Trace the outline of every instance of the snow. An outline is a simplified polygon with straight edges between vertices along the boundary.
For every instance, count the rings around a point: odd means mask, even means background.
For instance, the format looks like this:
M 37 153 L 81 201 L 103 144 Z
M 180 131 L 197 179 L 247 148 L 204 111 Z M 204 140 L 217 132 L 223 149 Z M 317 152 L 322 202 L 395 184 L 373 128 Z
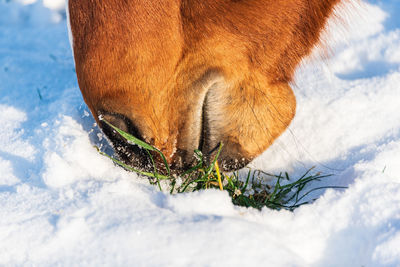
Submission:
M 25 131 L 21 127 L 22 122 L 26 121 L 26 114 L 12 107 L 0 105 L 0 120 L 2 123 L 3 130 L 0 133 L 0 140 L 1 152 L 9 154 L 29 160 L 33 160 L 35 153 L 35 148 L 22 138 L 21 137 Z
M 233 206 L 227 193 L 213 190 L 171 196 L 148 184 L 146 180 L 113 165 L 110 160 L 100 155 L 93 146 L 98 145 L 107 150 L 106 142 L 98 130 L 83 101 L 76 80 L 64 11 L 65 1 L 48 0 L 0 1 L 0 125 L 0 265 L 67 266 L 73 265 L 88 266 L 240 266 L 400 266 L 400 113 L 398 109 L 400 105 L 400 7 L 396 0 L 371 1 L 358 8 L 343 9 L 348 26 L 337 27 L 333 20 L 324 40 L 332 40 L 330 59 L 321 59 L 322 51 L 318 51 L 299 68 L 293 86 L 298 102 L 297 115 L 289 130 L 251 166 L 271 172 L 289 171 L 295 177 L 314 165 L 321 172 L 335 175 L 322 184 L 345 185 L 349 189 L 318 191 L 314 197 L 320 197 L 313 204 L 301 207 L 293 212 L 249 209 Z

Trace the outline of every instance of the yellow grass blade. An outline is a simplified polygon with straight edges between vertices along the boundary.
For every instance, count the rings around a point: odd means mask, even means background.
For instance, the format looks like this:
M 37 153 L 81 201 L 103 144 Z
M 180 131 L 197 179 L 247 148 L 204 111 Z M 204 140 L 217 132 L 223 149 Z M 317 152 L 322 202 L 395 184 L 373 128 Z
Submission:
M 215 162 L 215 167 L 217 174 L 218 181 L 219 187 L 222 192 L 223 188 L 221 177 L 220 171 L 218 163 L 218 161 Z

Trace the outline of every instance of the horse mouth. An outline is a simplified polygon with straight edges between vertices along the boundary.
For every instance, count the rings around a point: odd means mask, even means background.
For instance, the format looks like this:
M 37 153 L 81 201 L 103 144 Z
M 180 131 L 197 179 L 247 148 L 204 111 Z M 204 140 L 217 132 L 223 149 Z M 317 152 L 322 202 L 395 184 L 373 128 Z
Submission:
M 151 171 L 151 161 L 150 154 L 144 149 L 135 144 L 129 142 L 115 130 L 110 126 L 110 124 L 132 135 L 136 136 L 140 135 L 137 130 L 130 121 L 123 116 L 116 114 L 111 113 L 101 112 L 99 118 L 99 125 L 101 129 L 107 138 L 109 142 L 113 148 L 120 161 L 130 167 L 138 169 L 144 171 Z

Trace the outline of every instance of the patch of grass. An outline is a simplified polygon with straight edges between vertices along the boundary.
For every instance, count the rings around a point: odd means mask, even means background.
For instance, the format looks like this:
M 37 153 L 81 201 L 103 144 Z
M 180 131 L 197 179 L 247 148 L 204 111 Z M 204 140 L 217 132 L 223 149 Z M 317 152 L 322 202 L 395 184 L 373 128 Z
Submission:
M 346 187 L 334 186 L 323 186 L 307 190 L 307 185 L 313 182 L 332 176 L 319 173 L 314 173 L 312 168 L 299 178 L 293 180 L 287 173 L 276 175 L 266 173 L 262 171 L 248 169 L 247 175 L 244 177 L 235 172 L 229 174 L 220 172 L 218 162 L 218 158 L 223 147 L 222 143 L 220 144 L 216 155 L 211 162 L 207 164 L 201 151 L 195 149 L 194 154 L 197 161 L 195 165 L 178 176 L 172 176 L 167 162 L 165 157 L 161 151 L 154 147 L 119 129 L 103 119 L 103 121 L 111 127 L 130 143 L 138 145 L 148 153 L 153 165 L 153 172 L 146 172 L 136 169 L 105 153 L 98 151 L 103 155 L 109 158 L 122 167 L 130 171 L 135 172 L 148 178 L 151 184 L 157 185 L 161 192 L 165 186 L 171 194 L 180 193 L 191 192 L 213 188 L 227 191 L 235 205 L 247 207 L 252 207 L 260 210 L 265 207 L 277 210 L 283 209 L 292 211 L 298 207 L 312 202 L 315 200 L 304 200 L 308 195 L 314 191 L 330 188 L 342 189 Z M 167 175 L 163 175 L 158 172 L 151 153 L 150 152 L 158 153 L 161 157 L 167 171 Z

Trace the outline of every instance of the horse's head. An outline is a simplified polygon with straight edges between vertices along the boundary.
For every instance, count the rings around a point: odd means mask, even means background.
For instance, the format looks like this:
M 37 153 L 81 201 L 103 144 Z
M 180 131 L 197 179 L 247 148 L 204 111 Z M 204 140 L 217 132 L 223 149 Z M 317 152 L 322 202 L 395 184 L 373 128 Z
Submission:
M 148 162 L 147 155 L 139 148 L 126 142 L 106 124 L 98 119 L 100 115 L 110 123 L 160 149 L 173 169 L 177 170 L 191 165 L 194 160 L 193 151 L 199 148 L 208 159 L 215 154 L 219 144 L 224 143 L 220 158 L 223 168 L 229 170 L 241 168 L 267 148 L 288 126 L 294 116 L 296 103 L 292 90 L 288 85 L 298 64 L 304 56 L 308 55 L 318 39 L 325 22 L 338 0 L 220 0 L 167 0 L 159 1 L 137 0 L 69 0 L 69 13 L 78 82 L 85 100 L 99 124 L 125 162 L 136 167 Z

